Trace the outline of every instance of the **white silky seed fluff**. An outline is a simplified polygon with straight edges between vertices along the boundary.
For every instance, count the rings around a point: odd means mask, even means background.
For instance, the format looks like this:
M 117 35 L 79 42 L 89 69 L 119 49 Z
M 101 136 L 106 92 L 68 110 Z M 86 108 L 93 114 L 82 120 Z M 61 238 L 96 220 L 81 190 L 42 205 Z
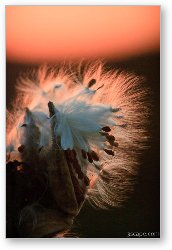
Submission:
M 17 159 L 20 155 L 17 149 L 22 143 L 29 147 L 27 140 L 23 142 L 22 125 L 25 124 L 32 127 L 30 137 L 32 142 L 37 149 L 44 147 L 51 147 L 50 126 L 51 118 L 56 124 L 55 129 L 55 133 L 60 142 L 60 146 L 64 149 L 74 149 L 78 151 L 82 149 L 88 152 L 93 149 L 98 153 L 100 160 L 99 164 L 100 172 L 93 165 L 87 162 L 81 166 L 88 175 L 91 181 L 87 196 L 90 202 L 94 205 L 104 208 L 111 206 L 119 206 L 129 197 L 133 190 L 133 182 L 137 175 L 138 163 L 138 153 L 144 149 L 148 138 L 146 130 L 146 125 L 148 120 L 149 110 L 146 101 L 147 92 L 144 83 L 144 79 L 133 74 L 114 70 L 107 71 L 102 63 L 97 62 L 84 65 L 76 65 L 72 68 L 64 65 L 60 67 L 42 66 L 26 76 L 20 78 L 17 86 L 18 96 L 16 102 L 12 111 L 7 112 L 7 146 L 11 159 Z M 107 155 L 102 148 L 111 148 L 109 144 L 105 142 L 105 138 L 99 133 L 104 126 L 109 126 L 111 130 L 110 134 L 114 136 L 119 145 L 119 148 L 112 148 L 115 152 L 115 156 Z M 48 101 L 54 102 L 56 110 L 55 115 L 49 119 Z M 39 130 L 40 137 L 33 136 L 38 130 L 33 128 L 34 123 Z M 88 89 L 88 84 L 92 79 L 96 80 L 93 86 Z M 31 113 L 32 119 L 26 115 L 25 108 L 27 107 Z

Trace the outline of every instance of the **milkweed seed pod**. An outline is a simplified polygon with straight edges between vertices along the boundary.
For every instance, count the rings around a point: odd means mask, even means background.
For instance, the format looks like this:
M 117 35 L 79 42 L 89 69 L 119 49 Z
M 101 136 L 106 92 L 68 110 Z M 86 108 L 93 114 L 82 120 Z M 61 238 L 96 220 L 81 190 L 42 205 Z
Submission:
M 32 169 L 39 174 L 44 173 L 56 204 L 53 210 L 43 208 L 39 199 L 29 206 L 24 207 L 21 212 L 20 225 L 25 234 L 34 237 L 41 237 L 47 234 L 62 232 L 70 228 L 75 217 L 79 212 L 86 198 L 93 205 L 100 208 L 116 207 L 121 205 L 132 193 L 137 174 L 138 162 L 138 154 L 144 149 L 147 138 L 146 127 L 149 111 L 146 99 L 147 94 L 143 78 L 135 75 L 117 70 L 105 70 L 102 63 L 95 63 L 70 67 L 66 66 L 56 67 L 43 66 L 28 76 L 21 77 L 17 85 L 18 95 L 13 110 L 7 112 L 7 161 L 14 164 L 20 172 L 27 164 L 27 169 Z

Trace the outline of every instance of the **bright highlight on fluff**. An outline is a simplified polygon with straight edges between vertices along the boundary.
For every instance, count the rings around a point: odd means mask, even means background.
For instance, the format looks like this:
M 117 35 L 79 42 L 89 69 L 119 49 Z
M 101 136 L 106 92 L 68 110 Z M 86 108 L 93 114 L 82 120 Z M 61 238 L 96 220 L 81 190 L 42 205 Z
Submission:
M 21 161 L 21 155 L 24 151 L 24 161 L 31 162 L 31 155 L 35 155 L 39 158 L 48 158 L 48 153 L 52 146 L 52 141 L 51 130 L 53 126 L 55 145 L 68 153 L 67 158 L 69 160 L 70 152 L 75 152 L 80 169 L 76 167 L 72 170 L 79 181 L 79 186 L 88 185 L 86 197 L 93 205 L 104 208 L 111 206 L 119 206 L 129 197 L 133 190 L 133 182 L 137 173 L 137 154 L 143 149 L 147 139 L 146 132 L 146 126 L 148 114 L 148 106 L 146 102 L 146 93 L 143 78 L 136 76 L 131 73 L 122 72 L 118 70 L 106 70 L 101 63 L 71 66 L 51 67 L 43 66 L 36 70 L 26 76 L 20 78 L 17 87 L 18 95 L 16 102 L 12 111 L 8 111 L 7 119 L 8 123 L 7 132 L 7 161 L 17 160 Z M 87 175 L 89 182 L 85 179 Z

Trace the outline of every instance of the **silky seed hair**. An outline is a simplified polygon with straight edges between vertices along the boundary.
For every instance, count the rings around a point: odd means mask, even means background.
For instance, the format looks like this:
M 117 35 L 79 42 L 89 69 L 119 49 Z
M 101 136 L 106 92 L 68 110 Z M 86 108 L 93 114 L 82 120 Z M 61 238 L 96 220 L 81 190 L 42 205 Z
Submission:
M 81 190 L 85 184 L 88 188 L 86 197 L 78 195 L 78 200 L 88 199 L 91 204 L 99 208 L 117 207 L 123 204 L 132 194 L 137 176 L 139 164 L 138 157 L 147 147 L 148 137 L 147 127 L 150 111 L 148 97 L 148 89 L 145 83 L 145 79 L 132 73 L 119 70 L 108 70 L 102 62 L 86 63 L 82 63 L 71 65 L 64 64 L 59 66 L 41 66 L 30 72 L 25 74 L 18 79 L 17 86 L 17 95 L 12 109 L 7 111 L 7 161 L 17 160 L 21 161 L 21 151 L 25 149 L 28 152 L 25 157 L 28 162 L 31 154 L 35 154 L 39 157 L 48 157 L 47 152 L 52 148 L 51 127 L 52 121 L 54 125 L 54 132 L 56 136 L 55 145 L 65 151 L 65 155 L 67 160 L 72 167 L 71 175 L 75 183 L 75 188 L 77 192 L 77 184 Z M 53 106 L 54 114 L 50 117 L 50 106 Z

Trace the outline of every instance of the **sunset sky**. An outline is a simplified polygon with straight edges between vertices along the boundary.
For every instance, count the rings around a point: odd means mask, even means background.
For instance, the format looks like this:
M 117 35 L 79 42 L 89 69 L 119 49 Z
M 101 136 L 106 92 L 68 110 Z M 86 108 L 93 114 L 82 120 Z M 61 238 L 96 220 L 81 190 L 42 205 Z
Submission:
M 7 60 L 14 62 L 34 63 L 47 61 L 50 62 L 55 62 L 62 59 L 75 59 L 100 57 L 111 58 L 114 60 L 124 59 L 136 55 L 141 55 L 145 53 L 151 53 L 159 51 L 160 41 L 160 6 L 6 6 L 6 42 Z

